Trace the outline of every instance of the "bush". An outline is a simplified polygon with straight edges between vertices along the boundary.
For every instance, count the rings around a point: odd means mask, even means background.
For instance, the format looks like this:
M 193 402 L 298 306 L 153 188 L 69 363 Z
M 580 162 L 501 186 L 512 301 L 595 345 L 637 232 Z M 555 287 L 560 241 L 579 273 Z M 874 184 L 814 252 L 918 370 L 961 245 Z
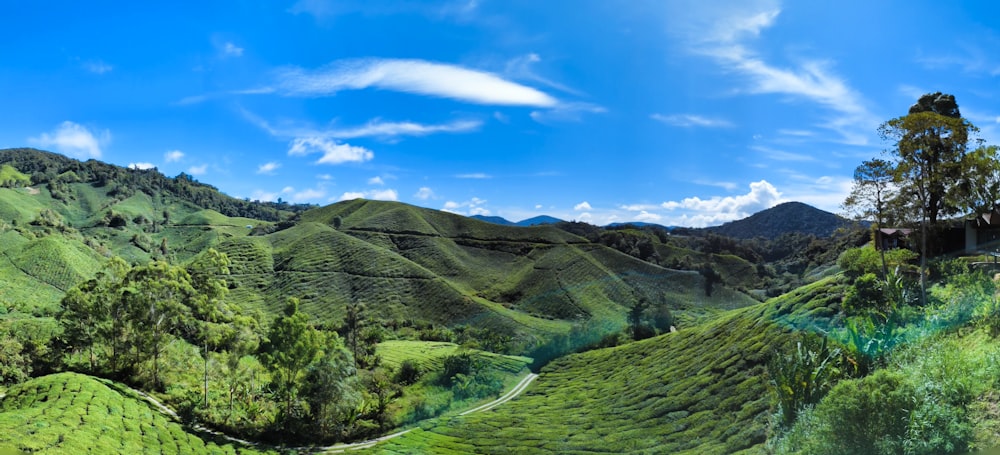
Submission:
M 845 380 L 836 385 L 815 409 L 815 416 L 820 422 L 816 429 L 816 448 L 820 453 L 852 455 L 869 454 L 902 454 L 915 391 L 901 372 L 880 370 L 869 376 L 858 380 Z
M 395 383 L 403 385 L 411 385 L 417 382 L 422 374 L 422 372 L 418 364 L 411 359 L 407 359 L 402 362 L 398 371 L 395 376 Z

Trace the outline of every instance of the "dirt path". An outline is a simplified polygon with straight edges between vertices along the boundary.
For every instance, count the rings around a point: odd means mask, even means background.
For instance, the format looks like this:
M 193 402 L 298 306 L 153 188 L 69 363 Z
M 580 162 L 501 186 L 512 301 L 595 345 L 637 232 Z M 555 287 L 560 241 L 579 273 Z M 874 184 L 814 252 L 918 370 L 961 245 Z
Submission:
M 464 416 L 465 415 L 488 410 L 507 402 L 514 398 L 524 391 L 538 376 L 538 374 L 530 373 L 516 385 L 513 389 L 503 396 L 498 399 L 491 402 L 467 411 L 461 413 L 458 415 Z

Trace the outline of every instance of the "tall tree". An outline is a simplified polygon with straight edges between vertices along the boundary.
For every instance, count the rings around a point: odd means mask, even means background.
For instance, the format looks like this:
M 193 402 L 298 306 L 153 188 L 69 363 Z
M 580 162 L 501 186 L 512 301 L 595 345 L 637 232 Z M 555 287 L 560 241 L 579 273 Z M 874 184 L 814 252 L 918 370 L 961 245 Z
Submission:
M 864 162 L 856 168 L 853 178 L 854 182 L 851 192 L 843 204 L 845 210 L 859 220 L 875 220 L 874 230 L 886 227 L 890 201 L 895 197 L 896 187 L 893 181 L 893 166 L 887 161 L 875 158 Z M 888 274 L 884 249 L 880 247 L 882 266 L 882 274 L 883 278 Z
M 159 360 L 162 349 L 169 336 L 187 323 L 191 316 L 191 308 L 197 293 L 190 283 L 190 276 L 184 268 L 161 261 L 155 261 L 146 265 L 133 268 L 124 279 L 123 299 L 128 308 L 129 318 L 132 326 L 135 330 L 139 360 L 150 356 L 152 360 L 152 387 L 159 390 L 162 386 L 159 374 Z
M 299 300 L 290 296 L 286 302 L 284 314 L 273 322 L 268 333 L 267 341 L 261 345 L 261 361 L 271 371 L 278 398 L 283 404 L 279 414 L 281 426 L 286 427 L 297 413 L 296 406 L 306 369 L 316 358 L 323 346 L 322 335 L 308 323 L 308 315 L 298 311 Z
M 942 217 L 956 213 L 959 205 L 963 165 L 970 138 L 978 129 L 962 117 L 953 95 L 937 93 L 924 95 L 910 109 L 907 115 L 889 120 L 879 127 L 879 133 L 883 140 L 894 142 L 894 149 L 890 152 L 895 155 L 894 181 L 900 187 L 896 199 L 897 205 L 913 220 L 919 219 L 921 231 L 921 299 L 926 301 L 926 261 L 930 246 L 928 235 Z
M 344 422 L 351 411 L 356 410 L 361 400 L 357 372 L 351 359 L 351 354 L 344 346 L 340 337 L 335 332 L 327 335 L 322 354 L 307 368 L 303 396 L 309 407 L 310 427 L 317 439 L 339 438 L 343 436 Z
M 961 183 L 964 200 L 963 206 L 973 214 L 988 213 L 994 210 L 998 201 L 1000 201 L 1000 150 L 996 145 L 991 146 L 981 146 L 966 155 L 966 162 L 964 166 L 967 170 Z
M 97 352 L 104 343 L 114 344 L 114 336 L 112 315 L 115 307 L 120 304 L 119 288 L 129 269 L 128 263 L 118 257 L 111 257 L 94 277 L 70 289 L 61 301 L 61 308 L 56 317 L 64 327 L 62 341 L 70 350 L 88 349 L 89 373 L 97 372 L 99 361 Z
M 229 260 L 225 254 L 210 248 L 205 253 L 198 256 L 187 268 L 193 288 L 198 292 L 193 301 L 193 329 L 195 338 L 199 340 L 202 346 L 204 366 L 203 371 L 203 383 L 204 407 L 208 407 L 209 351 L 215 351 L 233 342 L 238 331 L 233 319 L 237 313 L 225 303 L 225 297 L 228 293 L 228 288 L 224 277 L 229 275 Z
M 360 333 L 363 327 L 364 319 L 366 308 L 365 304 L 357 302 L 350 302 L 347 307 L 344 322 L 344 327 L 354 360 L 355 368 L 359 367 L 359 341 Z

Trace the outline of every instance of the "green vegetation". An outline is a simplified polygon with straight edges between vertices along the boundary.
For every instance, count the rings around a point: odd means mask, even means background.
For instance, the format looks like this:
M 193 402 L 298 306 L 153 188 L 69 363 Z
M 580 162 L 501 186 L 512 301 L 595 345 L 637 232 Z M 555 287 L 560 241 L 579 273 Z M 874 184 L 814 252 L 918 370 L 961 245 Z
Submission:
M 367 449 L 378 453 L 653 453 L 949 453 L 1000 445 L 997 389 L 1000 315 L 995 281 L 962 259 L 929 261 L 926 274 L 916 271 L 917 253 L 901 250 L 877 253 L 865 229 L 846 229 L 822 238 L 781 225 L 768 227 L 771 238 L 737 239 L 702 231 L 626 226 L 604 229 L 578 223 L 522 228 L 501 226 L 398 203 L 357 200 L 316 208 L 234 201 L 183 175 L 171 180 L 154 171 L 133 171 L 26 150 L 0 151 L 0 172 L 19 182 L 0 188 L 0 374 L 0 386 L 10 387 L 0 405 L 0 447 L 55 452 L 160 450 L 186 453 L 252 451 L 221 439 L 202 439 L 136 398 L 122 382 L 148 391 L 176 410 L 184 423 L 198 422 L 236 437 L 297 446 L 373 438 L 405 425 L 414 431 Z M 461 413 L 494 398 L 529 374 L 529 368 L 541 374 L 522 396 L 485 412 Z M 925 298 L 918 285 L 927 276 Z
M 259 453 L 256 449 L 229 442 L 203 438 L 192 433 L 122 385 L 74 373 L 62 373 L 38 378 L 10 388 L 0 403 L 0 447 L 25 452 L 66 453 L 137 453 L 150 452 L 189 454 L 212 454 Z

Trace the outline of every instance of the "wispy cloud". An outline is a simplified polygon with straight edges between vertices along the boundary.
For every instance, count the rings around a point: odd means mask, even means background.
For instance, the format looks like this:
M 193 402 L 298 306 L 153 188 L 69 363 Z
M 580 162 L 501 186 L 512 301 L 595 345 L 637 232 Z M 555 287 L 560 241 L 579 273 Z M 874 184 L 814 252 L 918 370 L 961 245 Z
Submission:
M 595 104 L 584 102 L 565 102 L 554 106 L 546 110 L 537 110 L 530 113 L 530 117 L 537 122 L 544 124 L 560 122 L 577 122 L 581 121 L 584 114 L 595 114 L 606 113 L 607 109 L 601 106 Z
M 688 128 L 693 127 L 705 127 L 710 128 L 731 127 L 734 125 L 727 120 L 718 118 L 713 118 L 692 114 L 680 114 L 666 115 L 655 113 L 650 116 L 651 119 L 673 126 Z
M 472 199 L 463 202 L 447 201 L 444 205 L 441 210 L 452 213 L 469 216 L 477 215 L 488 216 L 492 212 L 484 207 L 488 200 L 481 199 L 477 197 L 473 197 Z
M 692 182 L 698 185 L 711 186 L 723 188 L 727 190 L 734 190 L 737 188 L 737 184 L 735 182 L 727 181 L 719 181 L 699 179 Z
M 362 126 L 345 128 L 334 126 L 326 128 L 317 128 L 306 126 L 277 127 L 245 109 L 241 109 L 243 116 L 249 121 L 276 138 L 291 139 L 288 154 L 293 155 L 305 155 L 316 152 L 323 152 L 323 157 L 317 162 L 324 164 L 337 164 L 349 162 L 364 162 L 374 159 L 374 152 L 366 148 L 342 143 L 343 139 L 373 137 L 386 139 L 401 136 L 420 136 L 441 133 L 460 133 L 477 130 L 483 123 L 479 120 L 459 120 L 442 124 L 423 124 L 412 122 L 387 122 L 380 119 L 374 119 Z
M 504 74 L 514 79 L 530 81 L 576 96 L 583 96 L 583 93 L 570 87 L 547 78 L 540 75 L 533 69 L 534 65 L 542 61 L 541 57 L 536 53 L 531 53 L 520 56 L 508 60 L 505 66 Z
M 393 189 L 375 189 L 373 190 L 350 192 L 346 192 L 337 198 L 335 198 L 336 201 L 340 201 L 365 198 L 363 199 L 390 201 L 398 201 L 398 192 Z
M 370 185 L 384 185 L 385 183 L 383 179 L 379 176 L 375 176 L 375 177 L 370 178 L 367 183 Z
M 421 136 L 439 133 L 462 133 L 476 130 L 484 123 L 479 120 L 459 120 L 442 124 L 422 124 L 408 121 L 400 122 L 387 122 L 380 119 L 374 119 L 362 126 L 351 128 L 332 128 L 321 131 L 320 135 L 336 138 L 345 139 L 365 137 Z
M 206 163 L 201 165 L 192 166 L 188 168 L 187 173 L 196 176 L 203 175 L 207 173 L 208 166 Z
M 764 146 L 752 146 L 749 148 L 763 154 L 767 158 L 772 160 L 785 162 L 792 161 L 801 162 L 812 161 L 816 161 L 816 158 L 812 156 L 798 153 L 788 152 L 783 150 L 779 150 Z
M 427 187 L 420 187 L 413 197 L 419 200 L 425 201 L 435 197 L 435 194 L 431 188 Z
M 238 46 L 231 42 L 226 41 L 221 47 L 221 50 L 225 55 L 238 57 L 243 55 L 244 49 Z
M 586 211 L 593 210 L 592 206 L 586 201 L 584 201 L 574 206 L 574 210 L 577 211 Z
M 294 192 L 291 196 L 292 201 L 297 203 L 308 202 L 314 202 L 326 196 L 326 192 L 325 189 L 319 188 L 313 188 L 309 189 Z
M 164 153 L 164 161 L 168 163 L 175 162 L 179 161 L 183 159 L 185 155 L 182 151 L 178 150 L 172 150 Z
M 456 178 L 463 179 L 491 179 L 492 177 L 491 175 L 484 173 L 469 173 L 467 174 L 461 174 L 455 175 Z
M 86 127 L 70 121 L 64 121 L 52 131 L 43 133 L 36 137 L 28 138 L 28 143 L 42 147 L 52 147 L 57 151 L 66 155 L 82 159 L 91 158 L 100 158 L 102 154 L 102 146 L 107 145 L 111 140 L 111 135 L 108 130 L 100 131 L 96 134 Z
M 262 174 L 269 175 L 275 173 L 273 172 L 282 166 L 279 162 L 268 162 L 263 164 L 259 165 L 256 174 Z
M 372 151 L 360 146 L 354 146 L 319 137 L 304 137 L 294 139 L 291 143 L 288 154 L 294 156 L 303 156 L 318 153 L 322 155 L 316 163 L 319 164 L 329 164 L 333 165 L 351 162 L 356 162 L 358 163 L 368 161 L 374 158 L 374 154 Z
M 991 76 L 1000 75 L 1000 56 L 994 53 L 993 55 L 983 50 L 983 46 L 994 49 L 1000 46 L 1000 39 L 994 36 L 979 36 L 981 42 L 974 44 L 963 42 L 951 47 L 951 53 L 945 54 L 926 54 L 922 51 L 917 54 L 916 61 L 928 69 L 936 70 L 956 68 L 960 68 L 964 73 L 983 74 Z
M 765 1 L 732 2 L 721 5 L 715 2 L 682 2 L 672 5 L 673 10 L 670 19 L 691 52 L 711 58 L 728 71 L 741 75 L 747 81 L 743 91 L 754 94 L 779 94 L 810 101 L 825 107 L 832 114 L 817 125 L 839 133 L 841 142 L 859 145 L 865 144 L 879 120 L 866 109 L 864 98 L 843 79 L 831 70 L 833 63 L 826 59 L 805 59 L 790 67 L 779 67 L 767 61 L 752 49 L 751 43 L 762 35 L 763 31 L 773 26 L 782 11 L 777 1 Z
M 102 75 L 106 73 L 111 72 L 114 68 L 112 65 L 108 64 L 101 60 L 90 60 L 83 63 L 83 68 L 88 71 L 95 74 Z
M 507 80 L 488 72 L 470 69 L 455 65 L 412 59 L 388 59 L 371 58 L 363 59 L 340 60 L 314 70 L 308 70 L 296 67 L 286 68 L 277 73 L 276 87 L 280 93 L 293 96 L 329 96 L 341 91 L 374 88 L 449 99 L 476 104 L 545 107 L 554 107 L 559 103 L 556 99 L 539 90 Z

